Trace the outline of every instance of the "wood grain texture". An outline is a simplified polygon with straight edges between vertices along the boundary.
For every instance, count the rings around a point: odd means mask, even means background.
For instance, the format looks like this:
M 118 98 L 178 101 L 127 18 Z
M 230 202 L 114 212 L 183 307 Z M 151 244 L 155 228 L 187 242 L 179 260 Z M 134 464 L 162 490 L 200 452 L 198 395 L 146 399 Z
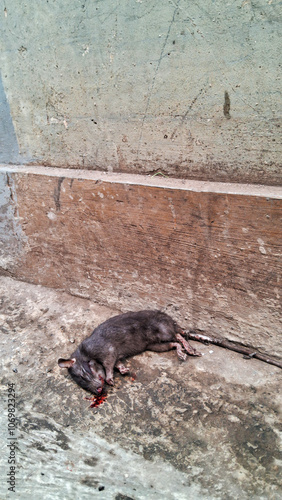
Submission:
M 215 335 L 243 342 L 264 352 L 282 354 L 281 339 L 281 230 L 282 202 L 278 199 L 253 196 L 212 193 L 80 179 L 13 173 L 20 221 L 27 241 L 24 252 L 10 267 L 10 272 L 18 279 L 66 290 L 75 295 L 84 296 L 125 311 L 157 307 L 167 311 L 186 328 L 198 328 Z

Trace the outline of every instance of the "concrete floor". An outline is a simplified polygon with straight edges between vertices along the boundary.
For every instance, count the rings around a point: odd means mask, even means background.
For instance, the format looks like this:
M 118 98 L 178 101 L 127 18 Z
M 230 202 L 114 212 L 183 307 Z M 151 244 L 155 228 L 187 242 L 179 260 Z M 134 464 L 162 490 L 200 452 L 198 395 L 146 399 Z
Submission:
M 38 499 L 80 499 L 133 500 L 152 499 L 158 500 L 215 499 L 277 499 L 282 497 L 281 478 L 282 457 L 279 436 L 282 370 L 254 359 L 246 360 L 239 354 L 216 347 L 194 343 L 203 354 L 202 358 L 189 358 L 187 362 L 178 361 L 175 352 L 161 353 L 145 353 L 129 360 L 127 364 L 136 375 L 136 380 L 116 374 L 116 386 L 109 390 L 107 401 L 97 409 L 90 409 L 85 392 L 73 383 L 69 376 L 57 366 L 57 358 L 69 355 L 80 341 L 98 324 L 117 312 L 89 301 L 60 292 L 15 281 L 6 277 L 0 277 L 1 377 L 1 441 L 1 470 L 0 499 L 15 498 L 23 500 Z M 16 495 L 8 491 L 7 475 L 10 469 L 8 439 L 8 383 L 15 383 L 17 428 Z

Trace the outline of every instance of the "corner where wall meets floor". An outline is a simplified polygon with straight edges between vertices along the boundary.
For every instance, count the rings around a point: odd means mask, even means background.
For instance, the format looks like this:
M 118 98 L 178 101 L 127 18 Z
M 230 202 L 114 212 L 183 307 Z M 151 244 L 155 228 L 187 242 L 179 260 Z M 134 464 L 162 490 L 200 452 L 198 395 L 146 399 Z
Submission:
M 282 190 L 278 187 L 254 185 L 217 183 L 125 174 L 110 174 L 96 171 L 50 168 L 39 166 L 3 166 L 1 170 L 2 230 L 5 234 L 1 248 L 1 272 L 17 279 L 66 291 L 73 295 L 87 298 L 122 311 L 149 308 L 159 308 L 169 313 L 185 328 L 196 328 L 213 335 L 237 341 L 274 356 L 281 356 L 282 350 L 279 340 L 281 332 L 281 236 Z

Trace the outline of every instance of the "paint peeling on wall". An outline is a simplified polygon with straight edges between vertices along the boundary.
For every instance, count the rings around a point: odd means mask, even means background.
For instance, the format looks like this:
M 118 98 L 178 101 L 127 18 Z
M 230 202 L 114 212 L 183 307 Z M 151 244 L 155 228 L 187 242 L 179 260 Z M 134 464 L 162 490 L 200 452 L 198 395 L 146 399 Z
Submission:
M 19 163 L 21 162 L 19 153 L 19 149 L 16 135 L 11 115 L 10 110 L 9 104 L 5 93 L 2 81 L 1 72 L 0 73 L 0 163 Z

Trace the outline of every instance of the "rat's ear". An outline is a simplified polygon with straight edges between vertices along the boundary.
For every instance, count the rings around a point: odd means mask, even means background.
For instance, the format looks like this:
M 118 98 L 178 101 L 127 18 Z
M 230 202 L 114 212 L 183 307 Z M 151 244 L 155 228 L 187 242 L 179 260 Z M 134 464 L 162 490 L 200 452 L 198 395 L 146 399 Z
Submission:
M 76 361 L 76 358 L 69 359 L 65 359 L 61 358 L 58 361 L 58 365 L 62 368 L 69 368 L 73 366 Z

